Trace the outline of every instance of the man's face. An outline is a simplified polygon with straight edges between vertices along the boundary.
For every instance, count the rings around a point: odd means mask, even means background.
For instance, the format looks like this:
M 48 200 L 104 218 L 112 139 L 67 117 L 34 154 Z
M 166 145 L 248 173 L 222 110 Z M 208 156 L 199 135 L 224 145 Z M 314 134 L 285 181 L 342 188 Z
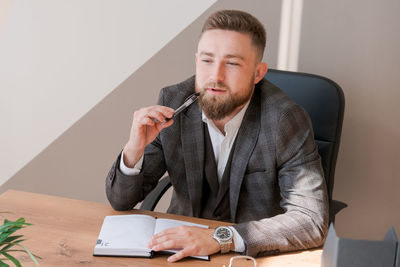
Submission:
M 199 102 L 200 106 L 207 117 L 214 120 L 218 120 L 222 119 L 236 111 L 240 110 L 252 96 L 254 89 L 254 85 L 261 80 L 266 71 L 266 63 L 260 63 L 256 60 L 257 54 L 257 50 L 252 44 L 250 35 L 228 30 L 210 30 L 203 33 L 198 45 L 198 50 L 196 54 L 196 92 L 200 92 Z M 263 68 L 259 64 L 265 64 L 265 72 Z

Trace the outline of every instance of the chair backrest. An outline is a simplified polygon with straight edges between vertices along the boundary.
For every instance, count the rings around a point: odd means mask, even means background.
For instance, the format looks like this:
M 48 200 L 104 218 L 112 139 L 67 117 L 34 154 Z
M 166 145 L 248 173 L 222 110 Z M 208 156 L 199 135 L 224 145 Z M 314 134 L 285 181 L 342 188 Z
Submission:
M 275 70 L 270 69 L 265 76 L 269 81 L 277 86 L 282 90 L 295 102 L 304 108 L 308 113 L 311 119 L 314 131 L 315 139 L 322 162 L 325 178 L 327 184 L 329 200 L 331 203 L 334 181 L 334 177 L 336 162 L 340 141 L 344 112 L 345 101 L 343 92 L 339 85 L 333 81 L 324 77 L 316 75 L 303 73 Z

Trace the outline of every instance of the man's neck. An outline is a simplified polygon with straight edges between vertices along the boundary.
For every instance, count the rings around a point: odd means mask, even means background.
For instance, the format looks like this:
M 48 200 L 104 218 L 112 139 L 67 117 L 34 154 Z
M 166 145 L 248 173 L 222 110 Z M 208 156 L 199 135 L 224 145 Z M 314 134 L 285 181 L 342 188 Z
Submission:
M 220 120 L 212 120 L 215 125 L 221 132 L 224 136 L 226 134 L 225 131 L 225 126 L 236 114 L 240 112 L 240 110 L 247 104 L 244 104 L 238 107 L 230 114 Z

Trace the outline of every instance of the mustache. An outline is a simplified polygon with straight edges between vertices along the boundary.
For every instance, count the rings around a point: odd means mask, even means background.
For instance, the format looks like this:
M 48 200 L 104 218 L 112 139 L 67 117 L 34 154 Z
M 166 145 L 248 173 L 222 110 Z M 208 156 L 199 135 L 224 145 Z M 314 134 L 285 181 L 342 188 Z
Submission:
M 211 83 L 206 83 L 203 87 L 202 89 L 204 90 L 206 88 L 217 88 L 226 90 L 230 90 L 229 85 L 228 87 L 225 83 L 221 82 L 209 82 Z

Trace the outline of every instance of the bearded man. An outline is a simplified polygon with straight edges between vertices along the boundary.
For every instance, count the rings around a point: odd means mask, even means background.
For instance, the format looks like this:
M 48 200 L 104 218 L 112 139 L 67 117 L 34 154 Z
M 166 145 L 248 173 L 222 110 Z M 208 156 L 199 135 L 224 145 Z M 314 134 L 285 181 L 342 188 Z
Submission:
M 149 247 L 156 251 L 177 248 L 182 250 L 168 258 L 169 261 L 176 261 L 191 255 L 207 255 L 232 251 L 254 256 L 321 246 L 327 233 L 328 215 L 327 191 L 309 117 L 306 112 L 279 89 L 264 78 L 268 65 L 262 61 L 266 40 L 266 34 L 263 25 L 251 15 L 242 11 L 222 10 L 211 15 L 204 24 L 196 55 L 196 75 L 180 83 L 161 90 L 158 105 L 142 108 L 134 113 L 129 140 L 108 174 L 106 181 L 107 197 L 115 210 L 130 210 L 151 191 L 167 170 L 173 186 L 173 193 L 168 213 L 227 221 L 236 224 L 230 227 L 221 227 L 216 230 L 193 227 L 170 228 L 152 237 Z M 178 115 L 173 117 L 174 111 L 189 97 L 199 93 L 198 103 L 190 106 Z

